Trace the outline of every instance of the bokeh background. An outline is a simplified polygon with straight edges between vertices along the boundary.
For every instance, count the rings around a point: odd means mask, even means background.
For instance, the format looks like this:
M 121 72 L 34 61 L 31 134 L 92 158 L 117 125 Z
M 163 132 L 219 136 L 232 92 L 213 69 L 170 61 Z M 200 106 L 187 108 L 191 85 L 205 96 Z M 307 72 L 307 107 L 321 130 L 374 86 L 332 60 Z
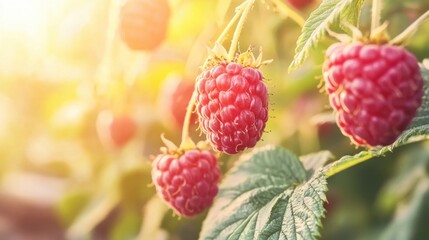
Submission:
M 193 219 L 179 218 L 157 198 L 150 177 L 151 161 L 162 145 L 160 137 L 161 133 L 178 144 L 181 136 L 181 123 L 174 119 L 173 109 L 186 108 L 175 101 L 185 93 L 171 97 L 171 90 L 180 83 L 192 85 L 206 56 L 207 48 L 211 46 L 233 14 L 233 9 L 242 1 L 210 0 L 170 0 L 171 12 L 167 36 L 163 44 L 153 51 L 133 51 L 122 42 L 118 33 L 118 6 L 124 1 L 106 0 L 0 0 L 0 239 L 10 240 L 91 239 L 153 239 L 192 240 L 197 238 L 205 213 Z M 287 68 L 292 59 L 300 27 L 266 0 L 257 2 L 247 21 L 240 39 L 240 50 L 245 51 L 250 45 L 257 51 L 262 45 L 265 59 L 274 59 L 273 63 L 262 68 L 270 93 L 270 117 L 263 139 L 258 145 L 274 144 L 284 146 L 299 155 L 329 149 L 337 158 L 360 151 L 343 136 L 335 124 L 327 98 L 320 85 L 324 50 L 336 40 L 325 38 L 301 68 L 289 74 Z M 396 152 L 365 163 L 329 179 L 327 213 L 321 239 L 391 239 L 404 231 L 415 239 L 426 239 L 429 234 L 429 196 L 426 172 L 429 166 L 429 146 L 426 142 L 399 148 Z M 384 0 L 383 19 L 388 20 L 391 37 L 397 35 L 419 16 L 429 9 L 429 2 L 425 0 Z M 421 60 L 429 55 L 429 24 L 425 24 L 406 47 Z M 122 118 L 115 131 L 130 132 L 131 140 L 118 144 L 112 143 L 110 123 L 116 118 Z M 221 168 L 225 174 L 239 156 L 222 155 L 220 159 Z M 369 30 L 369 4 L 365 4 L 361 20 L 361 29 Z M 297 12 L 305 18 L 319 5 L 316 0 L 308 7 Z M 192 135 L 195 140 L 204 139 L 194 122 Z

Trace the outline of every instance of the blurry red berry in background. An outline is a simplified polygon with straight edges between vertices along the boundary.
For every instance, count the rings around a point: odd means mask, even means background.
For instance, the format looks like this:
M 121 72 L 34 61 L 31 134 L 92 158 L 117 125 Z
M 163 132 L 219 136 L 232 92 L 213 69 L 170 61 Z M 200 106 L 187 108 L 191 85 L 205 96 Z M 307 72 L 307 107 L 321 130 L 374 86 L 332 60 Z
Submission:
M 314 0 L 286 0 L 286 2 L 295 8 L 299 10 L 303 10 L 304 9 L 313 3 Z
M 123 114 L 119 115 L 115 115 L 109 111 L 105 111 L 100 113 L 97 120 L 97 128 L 100 139 L 104 144 L 118 148 L 120 148 L 127 144 L 134 136 L 137 131 L 137 125 L 135 121 L 128 115 Z
M 132 119 L 127 116 L 119 116 L 114 118 L 110 125 L 110 134 L 112 141 L 116 147 L 121 147 L 124 145 L 133 137 L 135 133 L 137 128 L 136 124 Z
M 194 89 L 194 82 L 177 76 L 172 76 L 166 79 L 162 87 L 160 97 L 159 95 L 160 108 L 162 112 L 163 117 L 169 116 L 167 120 L 173 121 L 174 125 L 179 128 L 183 128 L 184 120 L 189 102 L 192 96 Z M 192 113 L 190 125 L 196 125 L 197 119 L 197 113 Z
M 166 36 L 170 14 L 170 8 L 167 0 L 128 0 L 122 7 L 120 13 L 120 26 L 119 24 L 120 35 L 123 41 L 133 50 L 152 50 L 158 47 L 162 43 Z

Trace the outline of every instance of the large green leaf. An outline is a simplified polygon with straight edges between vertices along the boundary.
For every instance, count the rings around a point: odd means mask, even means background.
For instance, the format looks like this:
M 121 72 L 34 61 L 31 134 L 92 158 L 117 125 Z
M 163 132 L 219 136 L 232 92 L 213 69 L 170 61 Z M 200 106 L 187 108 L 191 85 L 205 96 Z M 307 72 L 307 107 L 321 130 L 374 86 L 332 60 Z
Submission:
M 255 149 L 252 153 L 242 156 L 221 185 L 219 194 L 205 221 L 199 239 L 264 239 L 315 239 L 318 234 L 318 228 L 320 224 L 320 220 L 324 214 L 323 203 L 326 199 L 325 193 L 327 189 L 326 177 L 319 171 L 310 176 L 296 155 L 282 148 L 269 146 L 261 149 Z M 317 158 L 322 155 L 313 155 Z
M 320 5 L 310 16 L 304 24 L 300 37 L 298 38 L 296 52 L 293 60 L 289 67 L 289 71 L 293 70 L 302 64 L 307 57 L 311 49 L 317 46 L 317 45 L 328 29 L 334 26 L 340 26 L 340 20 L 356 25 L 359 18 L 360 12 L 363 2 L 363 0 L 324 0 Z

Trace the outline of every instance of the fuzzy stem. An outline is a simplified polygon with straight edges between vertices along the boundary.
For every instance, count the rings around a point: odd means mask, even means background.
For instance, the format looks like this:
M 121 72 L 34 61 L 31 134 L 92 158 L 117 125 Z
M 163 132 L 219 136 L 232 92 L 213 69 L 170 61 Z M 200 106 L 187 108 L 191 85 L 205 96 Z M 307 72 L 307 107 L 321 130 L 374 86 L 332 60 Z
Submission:
M 349 159 L 336 161 L 324 167 L 324 172 L 327 177 L 330 177 L 347 169 L 366 161 L 375 157 L 378 157 L 383 155 L 390 151 L 393 145 L 389 146 L 391 147 L 385 147 L 380 150 L 377 152 L 368 154 L 358 158 L 350 157 Z M 426 140 L 428 140 L 429 138 L 425 136 L 421 136 L 420 138 L 416 138 L 407 142 L 403 143 L 400 145 L 394 146 L 397 147 L 402 146 Z
M 225 39 L 227 34 L 231 29 L 233 26 L 237 21 L 242 14 L 245 8 L 244 7 L 244 6 L 246 2 L 244 2 L 236 8 L 236 10 L 235 14 L 218 38 L 216 41 L 217 42 L 221 44 L 222 44 Z
M 191 118 L 194 106 L 196 101 L 197 91 L 195 88 L 194 91 L 190 100 L 188 104 L 186 113 L 182 129 L 182 139 L 179 148 L 188 148 L 187 146 L 191 145 L 195 146 L 195 144 L 194 144 L 189 136 L 189 129 L 191 122 Z
M 402 44 L 412 36 L 418 29 L 420 25 L 424 22 L 429 19 L 429 11 L 427 11 L 416 20 L 407 28 L 400 34 L 393 39 L 391 41 L 392 44 Z
M 326 177 L 330 177 L 336 174 L 354 166 L 358 164 L 366 161 L 374 157 L 374 155 L 370 154 L 369 154 L 359 158 L 351 158 L 348 160 L 343 161 L 336 164 L 336 162 L 333 163 L 333 165 L 327 165 L 327 169 L 325 173 Z M 384 151 L 387 152 L 387 151 L 388 150 Z
M 120 201 L 118 193 L 114 193 L 109 195 L 102 198 L 98 198 L 88 206 L 86 210 L 77 218 L 67 231 L 67 236 L 71 239 L 84 239 L 84 237 L 89 235 L 89 234 L 110 212 Z
M 382 0 L 373 0 L 372 2 L 372 6 L 371 25 L 371 35 L 372 37 L 374 33 L 375 34 L 377 28 L 380 26 L 381 16 Z
M 230 48 L 228 53 L 231 60 L 234 59 L 234 55 L 235 56 L 238 44 L 238 40 L 240 36 L 242 30 L 247 17 L 255 1 L 256 0 L 247 0 L 242 14 L 235 30 L 231 43 Z
M 281 14 L 285 15 L 285 17 L 289 17 L 301 27 L 303 27 L 303 26 L 305 22 L 304 18 L 297 13 L 281 0 L 271 0 L 272 2 L 277 8 Z

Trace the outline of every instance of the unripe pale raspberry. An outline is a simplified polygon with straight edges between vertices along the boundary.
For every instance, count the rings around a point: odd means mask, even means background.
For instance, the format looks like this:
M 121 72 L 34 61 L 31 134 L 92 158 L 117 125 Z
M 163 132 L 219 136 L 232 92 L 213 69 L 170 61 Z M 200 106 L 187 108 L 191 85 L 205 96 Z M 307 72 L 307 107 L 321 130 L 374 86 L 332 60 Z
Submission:
M 268 117 L 268 97 L 267 88 L 263 80 L 262 74 L 258 69 L 251 67 L 243 67 L 241 64 L 232 62 L 222 62 L 211 68 L 201 73 L 197 80 L 197 95 L 196 104 L 201 128 L 206 134 L 208 139 L 216 150 L 231 154 L 235 154 L 247 148 L 254 147 L 261 137 L 265 128 Z
M 120 16 L 120 22 L 119 29 L 122 40 L 133 50 L 152 50 L 158 47 L 166 37 L 169 19 L 170 17 L 170 8 L 167 0 L 128 0 L 121 9 Z
M 178 214 L 186 217 L 190 217 L 198 214 L 202 212 L 210 206 L 218 192 L 218 183 L 221 173 L 217 163 L 217 159 L 210 151 L 195 150 L 189 150 L 179 157 L 169 154 L 163 154 L 158 156 L 153 163 L 152 174 L 152 178 L 159 196 L 166 201 L 168 205 L 172 207 Z
M 343 133 L 350 137 L 352 141 L 358 145 L 379 146 L 385 146 L 393 143 L 412 121 L 422 101 L 423 91 L 423 81 L 420 73 L 417 59 L 405 49 L 390 45 L 377 45 L 357 43 L 347 45 L 338 43 L 331 46 L 326 53 L 326 60 L 323 67 L 323 74 L 326 91 L 328 92 L 331 105 L 336 112 L 337 122 Z

